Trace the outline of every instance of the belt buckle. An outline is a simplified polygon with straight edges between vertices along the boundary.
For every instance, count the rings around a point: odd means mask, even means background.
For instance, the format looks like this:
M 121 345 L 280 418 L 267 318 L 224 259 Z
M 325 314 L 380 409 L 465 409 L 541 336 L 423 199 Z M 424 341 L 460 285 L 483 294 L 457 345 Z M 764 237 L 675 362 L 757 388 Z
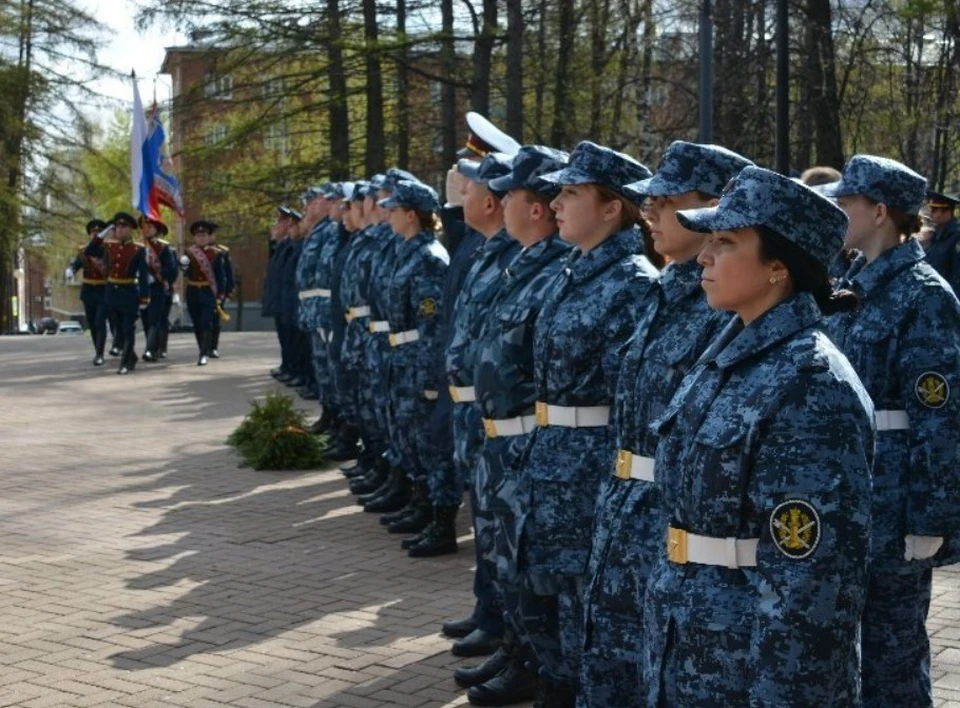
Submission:
M 350 323 L 354 317 L 352 313 L 352 308 L 346 310 L 344 315 L 345 317 L 345 322 Z
M 549 424 L 548 406 L 546 402 L 541 401 L 537 401 L 535 405 L 535 414 L 536 422 L 539 427 L 547 427 Z
M 458 390 L 458 387 L 449 384 L 448 388 L 449 394 L 453 402 L 457 403 L 461 402 L 460 397 Z
M 668 537 L 667 548 L 668 558 L 671 562 L 682 565 L 688 563 L 688 547 L 687 543 L 688 537 L 688 533 L 684 530 L 673 528 L 672 526 L 668 528 Z
M 483 419 L 483 424 L 486 436 L 488 439 L 497 438 L 498 436 L 497 429 L 495 423 L 492 419 Z
M 398 346 L 397 335 L 393 333 L 389 333 L 389 342 L 391 347 L 395 347 Z
M 370 334 L 374 334 L 375 332 L 374 326 L 372 322 L 368 324 L 368 331 Z
M 629 480 L 631 476 L 632 459 L 633 455 L 630 451 L 622 449 L 618 451 L 615 476 L 619 479 L 624 480 Z

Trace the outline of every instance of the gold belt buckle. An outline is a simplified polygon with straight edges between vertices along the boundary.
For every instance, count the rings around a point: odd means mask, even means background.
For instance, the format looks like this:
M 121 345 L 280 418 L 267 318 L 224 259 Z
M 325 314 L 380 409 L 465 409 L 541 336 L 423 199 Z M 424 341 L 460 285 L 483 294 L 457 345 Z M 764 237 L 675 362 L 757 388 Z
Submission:
M 483 423 L 485 432 L 487 438 L 490 439 L 498 437 L 496 426 L 494 420 L 490 419 L 483 419 Z
M 396 334 L 390 332 L 389 337 L 389 342 L 392 348 L 398 346 L 398 342 Z
M 345 311 L 345 319 L 347 323 L 350 323 L 354 317 L 352 313 L 352 308 L 351 308 Z
M 460 396 L 459 394 L 458 387 L 451 385 L 448 388 L 449 394 L 453 402 L 457 403 L 461 402 Z
M 632 459 L 633 455 L 630 451 L 622 449 L 618 451 L 615 476 L 619 479 L 624 480 L 629 480 L 631 476 Z
M 374 334 L 375 332 L 374 324 L 372 322 L 368 324 L 368 329 L 369 333 Z
M 536 422 L 539 427 L 547 427 L 549 423 L 548 407 L 547 402 L 537 401 L 535 405 L 535 414 Z
M 688 533 L 684 530 L 668 527 L 668 534 L 667 553 L 670 561 L 677 564 L 686 564 L 688 561 L 688 552 L 687 541 Z

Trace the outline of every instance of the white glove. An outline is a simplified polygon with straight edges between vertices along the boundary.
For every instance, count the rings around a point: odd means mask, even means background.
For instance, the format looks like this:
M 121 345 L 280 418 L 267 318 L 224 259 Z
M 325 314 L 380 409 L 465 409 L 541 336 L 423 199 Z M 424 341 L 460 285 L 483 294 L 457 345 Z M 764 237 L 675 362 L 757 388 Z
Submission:
M 74 275 L 73 269 L 69 267 L 67 268 L 66 268 L 64 272 L 64 276 L 66 280 L 72 280 Z
M 925 560 L 934 556 L 939 550 L 943 544 L 945 538 L 936 536 L 927 536 L 905 535 L 905 552 L 904 557 L 906 561 L 917 560 Z
M 446 176 L 445 191 L 446 206 L 451 207 L 462 206 L 463 200 L 461 190 L 464 179 L 463 175 L 454 167 L 448 171 Z
M 189 266 L 190 262 L 190 258 L 186 255 L 182 255 L 179 260 L 180 265 L 184 267 L 185 267 Z

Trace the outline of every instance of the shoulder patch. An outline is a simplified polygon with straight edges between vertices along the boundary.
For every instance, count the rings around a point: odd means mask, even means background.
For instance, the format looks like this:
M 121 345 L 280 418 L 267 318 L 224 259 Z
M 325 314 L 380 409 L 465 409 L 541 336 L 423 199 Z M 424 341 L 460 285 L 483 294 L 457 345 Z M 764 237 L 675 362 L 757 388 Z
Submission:
M 925 372 L 918 377 L 915 388 L 916 395 L 921 404 L 932 409 L 938 409 L 943 407 L 949 399 L 950 393 L 950 389 L 949 384 L 943 375 L 937 372 Z
M 780 552 L 792 559 L 802 559 L 811 555 L 819 543 L 821 531 L 819 515 L 811 504 L 803 500 L 793 499 L 779 504 L 772 512 L 770 518 L 770 529 L 772 540 Z
M 426 317 L 432 317 L 436 315 L 438 310 L 436 301 L 432 298 L 426 298 L 421 301 L 419 308 L 420 314 Z
M 221 251 L 228 254 L 230 249 L 226 246 L 218 244 L 215 247 Z

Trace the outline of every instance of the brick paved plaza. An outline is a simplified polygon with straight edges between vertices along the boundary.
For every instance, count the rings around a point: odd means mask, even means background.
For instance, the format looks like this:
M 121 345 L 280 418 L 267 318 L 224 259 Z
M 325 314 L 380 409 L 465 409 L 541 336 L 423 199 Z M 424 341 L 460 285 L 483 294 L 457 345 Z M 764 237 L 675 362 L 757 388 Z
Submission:
M 269 473 L 240 469 L 223 442 L 247 409 L 247 402 L 276 386 L 265 373 L 275 362 L 275 338 L 268 333 L 224 334 L 221 360 L 197 369 L 192 336 L 172 335 L 170 363 L 140 367 L 134 376 L 117 377 L 113 360 L 101 370 L 91 367 L 88 337 L 0 337 L 0 705 L 31 708 L 114 706 L 195 706 L 199 708 L 450 706 L 467 704 L 450 677 L 458 662 L 437 630 L 441 621 L 470 611 L 473 548 L 466 519 L 460 519 L 462 550 L 456 557 L 413 561 L 398 550 L 398 541 L 358 508 L 336 469 L 302 473 Z M 960 569 L 938 572 L 929 626 L 933 635 L 938 707 L 960 708 Z

